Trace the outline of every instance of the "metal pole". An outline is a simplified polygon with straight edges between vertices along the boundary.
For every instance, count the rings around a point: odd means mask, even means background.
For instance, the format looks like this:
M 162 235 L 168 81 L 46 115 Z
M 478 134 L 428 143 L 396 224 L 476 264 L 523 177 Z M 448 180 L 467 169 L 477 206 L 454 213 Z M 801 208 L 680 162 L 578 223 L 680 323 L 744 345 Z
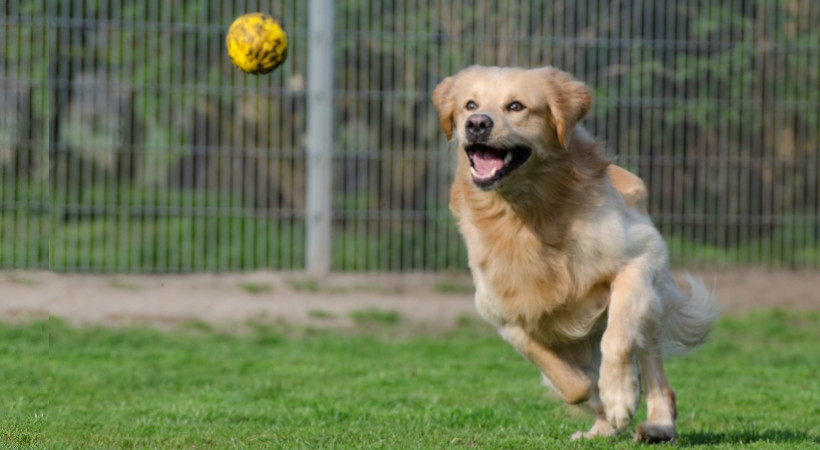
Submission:
M 310 0 L 309 9 L 308 87 L 307 158 L 307 179 L 306 268 L 311 274 L 320 275 L 330 272 L 330 263 L 332 171 L 331 162 L 333 143 L 333 35 L 334 15 L 333 0 Z

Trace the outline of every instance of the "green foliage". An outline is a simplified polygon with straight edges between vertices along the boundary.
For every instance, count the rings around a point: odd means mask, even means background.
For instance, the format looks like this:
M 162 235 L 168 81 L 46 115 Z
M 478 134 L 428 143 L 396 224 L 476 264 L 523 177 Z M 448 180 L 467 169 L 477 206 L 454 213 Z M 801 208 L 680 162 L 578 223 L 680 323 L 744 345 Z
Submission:
M 811 2 L 739 0 L 678 3 L 643 0 L 581 4 L 571 0 L 455 1 L 416 7 L 415 2 L 336 1 L 334 104 L 334 209 L 344 216 L 334 227 L 333 267 L 350 270 L 463 267 L 464 252 L 455 248 L 451 223 L 443 222 L 451 167 L 429 94 L 440 79 L 470 64 L 535 66 L 549 64 L 571 71 L 594 89 L 596 99 L 586 125 L 609 143 L 619 162 L 641 174 L 650 188 L 650 210 L 657 219 L 673 211 L 684 234 L 703 236 L 694 243 L 732 252 L 733 240 L 720 238 L 740 227 L 738 246 L 752 245 L 788 227 L 789 218 L 804 215 L 817 243 L 820 141 L 820 73 L 817 69 L 820 36 Z M 304 211 L 308 2 L 289 0 L 268 5 L 290 31 L 292 44 L 288 62 L 270 76 L 249 77 L 232 67 L 224 51 L 224 33 L 230 22 L 252 4 L 207 0 L 110 2 L 95 0 L 9 0 L 0 10 L 0 90 L 0 170 L 5 184 L 51 184 L 57 217 L 66 205 L 97 212 L 94 223 L 78 223 L 53 230 L 54 262 L 59 267 L 101 267 L 91 259 L 106 258 L 102 266 L 134 271 L 224 267 L 220 261 L 239 258 L 231 267 L 299 267 L 301 260 L 247 256 L 202 256 L 209 262 L 190 264 L 167 259 L 152 241 L 154 235 L 185 235 L 198 220 L 182 201 L 192 195 L 234 201 L 255 208 L 254 216 L 297 215 Z M 133 229 L 145 229 L 146 242 L 127 246 L 127 265 L 93 249 L 77 249 L 80 258 L 72 262 L 74 243 L 59 241 L 86 232 L 112 234 L 101 228 L 146 205 L 136 195 L 112 201 L 111 195 L 134 188 L 178 200 L 167 204 L 174 215 L 162 225 L 135 220 Z M 300 225 L 264 224 L 234 215 L 231 224 L 259 230 L 252 240 L 286 242 Z M 7 243 L 0 243 L 0 265 L 46 266 L 39 238 L 25 258 Z M 29 207 L 4 195 L 0 220 L 5 228 Z M 18 170 L 20 142 L 36 154 L 32 170 Z M 787 266 L 818 267 L 795 246 Z M 386 227 L 371 217 L 399 216 Z M 83 189 L 111 191 L 86 195 Z M 177 187 L 198 193 L 178 194 Z M 26 102 L 32 112 L 20 112 Z
M 39 269 L 46 268 L 48 261 L 50 230 L 50 221 L 48 213 L 48 191 L 43 183 L 11 179 L 13 180 L 0 180 L 0 202 L 3 206 L 0 210 L 0 242 L 0 267 Z
M 141 329 L 73 328 L 53 318 L 46 322 L 23 325 L 0 325 L 0 363 L 5 369 L 0 385 L 0 446 L 49 448 L 196 447 L 292 447 L 395 448 L 441 447 L 522 448 L 566 447 L 570 433 L 589 426 L 592 419 L 548 397 L 539 383 L 537 371 L 485 326 L 464 322 L 458 330 L 440 338 L 424 336 L 377 338 L 378 329 L 355 334 L 295 330 L 257 325 L 241 337 L 221 334 L 200 325 L 169 334 Z M 813 448 L 820 444 L 818 355 L 813 344 L 820 339 L 820 314 L 773 311 L 721 320 L 705 347 L 686 357 L 667 362 L 667 371 L 678 396 L 678 447 L 710 445 L 720 448 Z M 627 434 L 615 438 L 577 443 L 580 448 L 634 448 Z M 636 421 L 645 418 L 645 408 L 640 408 Z

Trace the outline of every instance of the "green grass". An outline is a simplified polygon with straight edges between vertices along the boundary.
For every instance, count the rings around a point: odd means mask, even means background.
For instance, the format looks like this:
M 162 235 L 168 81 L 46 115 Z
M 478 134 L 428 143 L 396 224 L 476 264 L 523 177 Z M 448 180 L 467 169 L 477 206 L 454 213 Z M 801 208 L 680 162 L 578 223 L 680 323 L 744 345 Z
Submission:
M 262 294 L 269 293 L 273 291 L 273 286 L 268 283 L 245 282 L 240 284 L 240 288 L 246 292 L 253 294 Z
M 363 325 L 394 325 L 398 324 L 400 320 L 400 316 L 398 312 L 390 310 L 385 310 L 374 308 L 367 308 L 359 310 L 355 310 L 350 313 L 350 317 L 358 324 Z
M 769 233 L 762 235 L 748 236 L 749 230 L 737 230 L 739 236 L 734 236 L 735 240 L 724 245 L 709 244 L 703 236 L 684 236 L 679 233 L 669 233 L 664 236 L 669 248 L 673 265 L 687 267 L 705 267 L 767 266 L 791 268 L 820 268 L 820 229 L 817 224 L 805 219 L 799 220 L 789 216 L 783 216 L 781 224 Z
M 236 192 L 131 186 L 85 186 L 67 191 L 49 191 L 44 183 L 13 183 L 0 181 L 0 199 L 16 207 L 0 210 L 0 235 L 16 237 L 0 241 L 0 266 L 10 268 L 49 268 L 56 271 L 134 272 L 238 271 L 260 269 L 300 270 L 305 268 L 306 224 L 300 211 L 260 211 L 251 198 Z M 332 269 L 340 271 L 464 270 L 467 265 L 466 250 L 447 205 L 434 202 L 425 206 L 425 220 L 369 219 L 369 214 L 375 206 L 369 200 L 339 194 L 334 201 L 334 207 L 341 217 L 334 222 L 330 260 Z M 708 243 L 717 241 L 714 230 L 683 226 L 680 222 L 660 224 L 670 249 L 670 256 L 675 267 L 698 267 L 767 266 L 810 269 L 820 267 L 820 230 L 815 220 L 807 215 L 783 215 L 776 227 L 761 234 L 738 225 L 722 245 Z M 437 287 L 441 292 L 458 292 L 467 287 L 443 284 Z M 268 216 L 268 212 L 284 214 Z
M 319 292 L 321 289 L 320 283 L 316 280 L 312 279 L 292 279 L 287 282 L 294 291 L 303 292 L 313 292 L 311 293 Z
M 309 311 L 308 312 L 308 316 L 315 319 L 332 319 L 336 317 L 336 315 L 330 312 L 322 310 L 311 310 Z
M 245 213 L 238 211 L 203 217 L 158 217 L 154 218 L 108 217 L 51 222 L 50 241 L 45 240 L 47 259 L 51 269 L 58 271 L 88 270 L 100 272 L 176 272 L 269 269 L 304 269 L 305 225 L 302 220 L 231 216 Z M 332 270 L 440 270 L 466 267 L 466 253 L 448 211 L 446 221 L 389 227 L 373 221 L 358 225 L 372 228 L 379 226 L 381 230 L 368 235 L 339 228 L 334 229 L 331 257 Z M 0 244 L 0 263 L 19 264 L 21 244 Z M 0 216 L 0 229 L 8 227 Z
M 202 217 L 158 217 L 149 219 L 122 217 L 75 220 L 53 223 L 49 253 L 50 269 L 57 271 L 69 271 L 82 270 L 102 272 L 173 272 L 247 270 L 260 268 L 289 269 L 304 267 L 304 225 L 296 221 L 251 217 L 233 217 L 229 215 Z
M 468 283 L 453 281 L 441 281 L 434 284 L 434 289 L 438 292 L 446 294 L 467 294 L 475 292 L 475 288 L 473 284 L 468 282 Z
M 306 231 L 303 220 L 245 216 L 245 210 L 224 211 L 201 217 L 163 217 L 147 218 L 123 216 L 53 220 L 42 214 L 0 214 L 0 230 L 19 239 L 0 241 L 0 264 L 9 267 L 47 267 L 59 271 L 90 270 L 100 272 L 177 272 L 270 269 L 297 270 L 305 268 Z M 331 268 L 338 271 L 462 270 L 467 267 L 465 247 L 448 212 L 436 211 L 434 219 L 421 223 L 386 224 L 378 221 L 340 222 L 333 232 Z M 809 269 L 820 267 L 820 238 L 813 227 L 788 222 L 769 235 L 723 246 L 704 243 L 698 237 L 678 234 L 665 234 L 674 267 L 709 267 L 766 266 Z M 441 292 L 460 291 L 460 286 L 443 284 L 437 287 Z
M 55 319 L 27 325 L 0 325 L 0 366 L 0 448 L 184 448 L 188 447 L 359 448 L 559 448 L 569 446 L 568 434 L 591 424 L 589 418 L 547 397 L 538 380 L 537 371 L 484 326 L 466 323 L 447 336 L 381 337 L 386 333 L 352 334 L 258 326 L 243 336 L 227 336 L 200 324 L 170 334 L 144 329 L 112 330 L 98 328 L 74 329 Z M 710 444 L 722 448 L 816 448 L 820 443 L 820 315 L 772 312 L 722 320 L 706 347 L 685 358 L 671 360 L 666 367 L 679 399 L 679 448 Z M 578 448 L 632 448 L 629 436 L 574 444 Z

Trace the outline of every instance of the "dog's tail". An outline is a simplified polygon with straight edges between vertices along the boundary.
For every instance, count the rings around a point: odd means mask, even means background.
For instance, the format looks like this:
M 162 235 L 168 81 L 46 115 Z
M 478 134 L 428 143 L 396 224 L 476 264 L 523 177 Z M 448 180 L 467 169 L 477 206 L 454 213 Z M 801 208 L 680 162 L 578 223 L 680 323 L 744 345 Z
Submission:
M 715 302 L 715 296 L 707 289 L 705 285 L 687 274 L 686 279 L 689 286 L 689 295 L 681 292 L 674 281 L 670 279 L 668 283 L 664 283 L 669 290 L 665 292 L 666 296 L 664 320 L 661 324 L 661 332 L 664 351 L 676 354 L 684 353 L 703 342 L 720 314 Z

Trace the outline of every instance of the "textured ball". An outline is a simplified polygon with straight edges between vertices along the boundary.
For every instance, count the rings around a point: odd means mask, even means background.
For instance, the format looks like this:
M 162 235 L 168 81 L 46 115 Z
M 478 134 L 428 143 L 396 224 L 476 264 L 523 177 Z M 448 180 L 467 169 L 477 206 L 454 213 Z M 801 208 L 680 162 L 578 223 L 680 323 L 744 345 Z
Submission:
M 234 21 L 227 32 L 226 43 L 228 53 L 234 65 L 245 72 L 255 74 L 264 74 L 272 71 L 285 61 L 288 51 L 288 36 L 283 27 L 272 17 L 263 13 L 250 13 L 241 16 Z

